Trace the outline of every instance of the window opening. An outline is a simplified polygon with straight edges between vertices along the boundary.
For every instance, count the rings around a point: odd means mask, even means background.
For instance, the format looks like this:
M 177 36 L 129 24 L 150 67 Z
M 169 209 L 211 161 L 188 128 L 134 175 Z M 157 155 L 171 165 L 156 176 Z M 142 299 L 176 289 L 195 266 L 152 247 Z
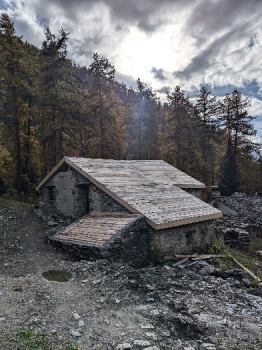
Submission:
M 48 187 L 48 190 L 49 200 L 54 200 L 54 187 Z
M 189 245 L 193 243 L 194 241 L 194 232 L 195 234 L 196 230 L 191 230 L 193 231 L 186 232 L 186 245 Z
M 90 207 L 89 194 L 89 186 L 87 186 L 85 187 L 86 191 L 86 203 L 87 215 L 90 211 Z
M 89 185 L 87 184 L 80 184 L 79 186 L 78 184 L 79 191 L 78 189 L 79 193 L 83 207 L 82 208 L 80 215 L 85 215 L 89 213 L 90 211 L 90 206 L 89 189 Z

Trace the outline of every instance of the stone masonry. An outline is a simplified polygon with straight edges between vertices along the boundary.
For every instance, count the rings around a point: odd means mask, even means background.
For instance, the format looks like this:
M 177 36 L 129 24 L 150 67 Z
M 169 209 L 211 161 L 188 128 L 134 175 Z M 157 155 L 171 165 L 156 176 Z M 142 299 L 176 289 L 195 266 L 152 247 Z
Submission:
M 212 220 L 160 230 L 155 230 L 146 223 L 143 215 L 140 216 L 124 227 L 114 236 L 102 246 L 85 244 L 69 241 L 56 239 L 56 237 L 61 231 L 58 232 L 55 236 L 49 237 L 49 241 L 59 248 L 67 251 L 83 259 L 92 259 L 105 258 L 109 260 L 119 260 L 127 263 L 136 268 L 147 265 L 150 261 L 162 259 L 164 255 L 169 255 L 181 253 L 191 253 L 195 248 L 199 247 L 203 248 L 212 241 L 213 231 L 214 224 Z
M 144 220 L 144 215 L 140 215 L 131 222 L 131 223 L 122 228 L 118 233 L 109 240 L 102 246 L 77 243 L 58 239 L 56 237 L 60 232 L 53 236 L 49 237 L 49 241 L 57 247 L 67 251 L 83 259 L 96 259 L 101 258 L 111 260 L 118 260 L 125 262 L 134 267 L 138 267 L 149 264 L 150 254 L 149 248 L 150 246 L 149 239 L 150 241 L 148 228 Z
M 202 247 L 211 242 L 214 231 L 214 220 L 209 220 L 162 229 L 156 230 L 147 224 L 143 215 L 139 215 L 104 244 L 100 245 L 83 244 L 78 242 L 57 239 L 56 235 L 49 237 L 49 241 L 61 248 L 82 258 L 94 259 L 101 258 L 105 258 L 111 260 L 119 260 L 127 263 L 135 267 L 146 265 L 150 261 L 158 259 L 166 255 L 181 253 L 188 253 L 193 251 L 195 247 Z M 131 214 L 127 209 L 100 189 L 74 169 L 69 164 L 64 164 L 47 182 L 40 190 L 41 200 L 44 204 L 41 208 L 43 215 L 47 217 L 60 218 L 67 218 L 73 220 L 80 218 L 93 212 L 120 212 Z M 186 191 L 201 199 L 201 189 L 186 189 Z
M 68 218 L 75 219 L 94 211 L 101 212 L 123 212 L 130 213 L 126 208 L 109 196 L 80 174 L 68 165 L 64 165 L 55 175 L 51 177 L 44 187 L 41 188 L 40 193 L 40 200 L 45 203 L 44 207 L 42 209 L 43 214 L 47 216 Z M 53 192 L 53 199 L 50 199 L 50 188 Z
M 155 230 L 149 226 L 150 238 L 150 250 L 154 252 L 154 247 L 158 248 L 166 254 L 170 253 L 175 254 L 187 253 L 194 251 L 195 248 L 199 247 L 203 248 L 209 243 L 211 243 L 214 232 L 214 220 L 210 220 L 197 223 L 179 226 L 165 229 L 161 230 Z

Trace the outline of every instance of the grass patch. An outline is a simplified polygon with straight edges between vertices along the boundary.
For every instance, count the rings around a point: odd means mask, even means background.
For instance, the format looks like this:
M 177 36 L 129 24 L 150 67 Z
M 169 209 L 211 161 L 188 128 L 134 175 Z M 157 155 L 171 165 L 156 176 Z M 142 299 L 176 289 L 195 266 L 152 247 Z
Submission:
M 17 245 L 6 245 L 5 247 L 4 245 L 4 250 L 7 251 L 8 254 L 11 254 L 16 252 L 19 251 L 19 246 Z
M 22 208 L 26 208 L 32 210 L 34 209 L 34 204 L 37 204 L 39 200 L 38 197 L 31 197 L 18 199 L 12 197 L 8 198 L 4 196 L 1 196 L 0 199 L 0 204 L 1 204 L 14 207 Z
M 79 346 L 72 344 L 66 346 L 61 344 L 61 341 L 56 340 L 52 340 L 47 336 L 31 330 L 24 330 L 15 333 L 13 337 L 8 337 L 0 336 L 0 348 L 3 349 L 8 348 L 9 350 L 12 345 L 12 349 L 23 350 L 82 350 Z
M 237 250 L 230 248 L 224 244 L 224 238 L 223 233 L 218 231 L 215 235 L 212 245 L 209 246 L 208 251 L 211 254 L 217 254 L 230 255 L 237 260 L 249 270 L 254 273 L 255 262 L 258 262 L 258 277 L 262 280 L 262 258 L 255 252 L 258 250 L 262 250 L 262 238 L 251 237 L 250 247 L 248 252 L 244 252 L 239 250 Z M 223 270 L 230 269 L 230 270 L 239 268 L 232 260 L 229 256 L 228 258 L 214 258 L 214 262 Z

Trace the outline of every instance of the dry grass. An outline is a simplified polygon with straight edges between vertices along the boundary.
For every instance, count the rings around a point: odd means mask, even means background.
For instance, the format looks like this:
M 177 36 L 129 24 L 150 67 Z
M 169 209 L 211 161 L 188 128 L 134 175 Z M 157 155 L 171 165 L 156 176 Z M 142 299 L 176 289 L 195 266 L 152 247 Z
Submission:
M 216 254 L 224 254 L 229 256 L 228 258 L 218 259 L 214 259 L 215 263 L 221 268 L 226 270 L 227 269 L 233 269 L 240 268 L 231 260 L 230 256 L 237 260 L 249 270 L 254 273 L 255 262 L 258 262 L 258 277 L 262 280 L 262 257 L 255 252 L 258 250 L 262 250 L 262 238 L 251 237 L 250 247 L 248 252 L 244 252 L 239 250 L 237 250 L 230 248 L 224 244 L 223 234 L 221 232 L 217 232 L 213 241 L 212 245 L 209 246 L 209 253 Z

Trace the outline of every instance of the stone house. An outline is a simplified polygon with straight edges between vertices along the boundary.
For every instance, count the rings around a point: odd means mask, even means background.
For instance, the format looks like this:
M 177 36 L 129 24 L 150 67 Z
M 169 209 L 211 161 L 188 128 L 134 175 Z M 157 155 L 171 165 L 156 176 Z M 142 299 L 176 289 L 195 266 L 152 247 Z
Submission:
M 157 160 L 115 160 L 93 159 L 77 157 L 64 157 L 37 187 L 40 194 L 41 201 L 45 203 L 43 210 L 46 216 L 70 218 L 74 220 L 73 224 L 49 238 L 50 242 L 83 258 L 96 258 L 119 259 L 126 261 L 135 266 L 139 266 L 147 263 L 152 259 L 163 254 L 179 253 L 192 251 L 196 245 L 202 246 L 211 241 L 214 230 L 214 219 L 221 217 L 222 213 L 201 200 L 201 192 L 205 185 L 188 175 L 163 161 Z

